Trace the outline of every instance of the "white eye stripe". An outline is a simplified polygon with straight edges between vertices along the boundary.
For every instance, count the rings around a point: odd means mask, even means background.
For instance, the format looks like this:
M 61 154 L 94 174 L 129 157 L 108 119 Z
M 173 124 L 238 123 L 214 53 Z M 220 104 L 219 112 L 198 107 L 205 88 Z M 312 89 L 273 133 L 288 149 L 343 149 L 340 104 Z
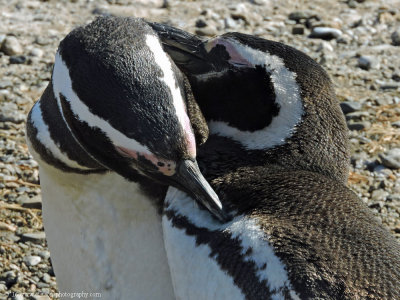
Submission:
M 70 77 L 68 68 L 57 51 L 53 72 L 53 78 L 52 80 L 54 92 L 60 111 L 62 111 L 61 106 L 60 93 L 64 96 L 69 103 L 74 114 L 80 120 L 87 123 L 91 127 L 100 129 L 116 146 L 120 146 L 141 152 L 151 154 L 149 149 L 134 139 L 128 137 L 113 127 L 107 121 L 92 113 L 86 105 L 86 104 L 82 102 L 72 88 L 72 82 Z
M 247 60 L 252 66 L 264 66 L 268 73 L 270 74 L 274 89 L 276 98 L 276 103 L 280 106 L 279 114 L 273 118 L 271 123 L 263 129 L 252 132 L 240 130 L 231 126 L 224 122 L 211 120 L 209 123 L 210 133 L 217 134 L 231 138 L 239 142 L 249 149 L 265 149 L 284 144 L 286 140 L 292 136 L 295 130 L 296 125 L 300 123 L 303 113 L 303 109 L 299 86 L 296 81 L 296 74 L 287 69 L 283 61 L 280 57 L 248 47 L 239 43 L 234 40 L 229 40 L 230 45 L 234 47 L 236 52 Z
M 163 73 L 163 77 L 158 78 L 163 81 L 169 89 L 171 93 L 175 110 L 179 121 L 183 128 L 185 128 L 185 117 L 187 117 L 184 105 L 184 101 L 180 90 L 175 79 L 171 63 L 168 57 L 164 51 L 157 37 L 152 35 L 146 35 L 146 43 L 153 54 L 155 62 L 159 66 Z
M 75 161 L 70 159 L 66 154 L 62 152 L 62 150 L 51 137 L 48 125 L 45 122 L 43 118 L 42 113 L 40 106 L 40 100 L 32 107 L 31 118 L 32 122 L 37 131 L 36 138 L 48 151 L 50 151 L 54 158 L 56 158 L 69 167 L 77 169 L 86 170 L 92 169 L 81 165 Z
M 163 81 L 169 89 L 172 95 L 173 105 L 175 109 L 176 115 L 182 128 L 184 133 L 187 140 L 188 148 L 195 157 L 195 141 L 193 133 L 191 128 L 190 121 L 186 112 L 184 101 L 179 87 L 177 84 L 171 62 L 167 55 L 163 49 L 159 40 L 156 36 L 150 35 L 146 35 L 146 43 L 153 54 L 155 62 L 159 66 L 163 73 L 163 77 L 158 78 Z

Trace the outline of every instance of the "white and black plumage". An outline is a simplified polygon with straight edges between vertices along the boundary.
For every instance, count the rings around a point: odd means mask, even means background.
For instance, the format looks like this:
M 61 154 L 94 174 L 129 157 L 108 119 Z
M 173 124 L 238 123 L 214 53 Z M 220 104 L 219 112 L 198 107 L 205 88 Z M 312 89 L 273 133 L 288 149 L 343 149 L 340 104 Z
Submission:
M 209 124 L 210 138 L 198 151 L 198 159 L 203 166 L 203 172 L 225 206 L 230 206 L 234 220 L 223 224 L 216 222 L 205 212 L 193 206 L 189 198 L 177 190 L 170 189 L 167 195 L 163 220 L 166 248 L 176 295 L 183 299 L 400 299 L 400 244 L 375 219 L 368 209 L 345 185 L 348 172 L 349 149 L 347 139 L 347 129 L 330 81 L 325 71 L 308 56 L 286 45 L 239 33 L 229 33 L 207 41 L 174 28 L 158 24 L 151 24 L 165 44 L 165 49 L 189 78 L 194 95 Z
M 59 289 L 62 292 L 100 292 L 105 299 L 173 299 L 174 295 L 163 242 L 160 211 L 167 188 L 170 184 L 183 189 L 202 205 L 208 207 L 217 218 L 224 218 L 218 198 L 202 176 L 196 164 L 195 133 L 200 140 L 207 136 L 206 129 L 200 126 L 202 120 L 196 112 L 197 108 L 191 97 L 189 86 L 179 71 L 163 50 L 157 36 L 145 22 L 137 18 L 99 18 L 88 25 L 73 30 L 61 43 L 57 52 L 51 80 L 41 99 L 32 108 L 27 121 L 27 137 L 30 150 L 39 163 L 43 202 L 43 220 Z M 193 130 L 189 120 L 189 115 L 194 125 Z

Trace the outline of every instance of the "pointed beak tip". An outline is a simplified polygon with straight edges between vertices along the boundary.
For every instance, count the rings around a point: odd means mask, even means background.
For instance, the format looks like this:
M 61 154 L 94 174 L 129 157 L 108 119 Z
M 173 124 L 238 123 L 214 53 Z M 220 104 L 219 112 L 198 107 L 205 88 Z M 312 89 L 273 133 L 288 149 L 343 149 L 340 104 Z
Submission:
M 182 161 L 177 169 L 178 171 L 176 180 L 182 188 L 188 192 L 195 200 L 203 206 L 215 217 L 222 222 L 226 222 L 230 219 L 223 206 L 218 196 L 210 185 L 203 176 L 199 169 L 196 161 L 186 160 Z

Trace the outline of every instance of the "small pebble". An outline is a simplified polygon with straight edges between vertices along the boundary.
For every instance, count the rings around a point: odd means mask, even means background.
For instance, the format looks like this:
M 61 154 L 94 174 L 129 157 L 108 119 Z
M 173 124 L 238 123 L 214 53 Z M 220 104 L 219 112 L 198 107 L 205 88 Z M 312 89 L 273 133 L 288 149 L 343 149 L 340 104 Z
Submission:
M 6 285 L 10 286 L 11 285 L 15 284 L 17 280 L 17 277 L 15 271 L 9 271 L 2 273 L 0 277 L 2 281 L 5 281 Z
M 2 103 L 1 107 L 0 108 L 0 122 L 10 122 L 19 124 L 20 123 L 24 122 L 26 118 L 25 114 L 18 111 L 18 107 L 15 103 L 11 102 L 7 102 L 9 103 Z
M 16 200 L 20 203 L 21 203 L 22 206 L 26 208 L 30 208 L 41 209 L 42 207 L 42 201 L 40 196 L 37 196 L 39 195 L 30 198 L 24 194 Z
M 195 24 L 196 27 L 199 28 L 203 28 L 207 26 L 207 24 L 205 20 L 203 19 L 198 19 Z
M 360 110 L 362 106 L 360 102 L 352 101 L 345 101 L 340 103 L 340 106 L 344 114 L 352 113 L 353 112 L 358 111 Z
M 315 13 L 314 12 L 305 10 L 306 11 L 296 11 L 289 14 L 288 19 L 291 20 L 297 21 L 310 19 L 313 18 L 318 20 L 320 19 L 318 15 Z
M 244 3 L 240 3 L 231 7 L 231 17 L 234 19 L 241 19 L 247 21 L 250 15 L 249 11 Z
M 304 34 L 304 27 L 300 25 L 296 26 L 295 25 L 292 29 L 292 34 L 296 35 L 300 35 Z
M 235 20 L 234 20 L 230 17 L 224 19 L 224 23 L 226 28 L 236 28 L 238 25 Z
M 348 126 L 349 130 L 354 130 L 359 131 L 370 128 L 371 127 L 371 123 L 367 121 L 362 121 L 364 122 L 356 122 L 348 123 Z
M 370 114 L 368 112 L 364 111 L 354 111 L 356 112 L 347 113 L 346 115 L 346 119 L 349 120 L 360 120 L 364 118 L 369 117 Z
M 349 8 L 353 8 L 353 9 L 357 7 L 357 5 L 356 1 L 352 0 L 350 0 L 347 2 L 347 6 L 348 4 Z
M 24 259 L 25 264 L 28 266 L 35 266 L 40 263 L 41 259 L 41 257 L 39 256 L 26 256 Z
M 46 250 L 42 251 L 41 251 L 37 253 L 37 254 L 45 260 L 49 259 L 50 257 L 50 252 Z
M 52 282 L 51 281 L 51 276 L 49 274 L 45 273 L 42 278 L 43 282 L 48 283 Z
M 342 30 L 341 32 L 339 29 L 327 27 L 314 27 L 309 37 L 312 38 L 317 38 L 321 39 L 328 40 L 339 38 L 342 34 Z
M 387 191 L 380 189 L 376 190 L 374 190 L 371 195 L 371 199 L 374 201 L 384 201 L 387 197 L 390 194 Z
M 383 153 L 379 154 L 379 158 L 381 159 L 383 165 L 388 168 L 395 169 L 399 169 L 400 167 L 400 148 L 396 148 L 389 150 L 387 153 Z
M 392 44 L 395 46 L 400 46 L 400 29 L 399 29 L 395 31 L 391 34 Z
M 45 232 L 41 231 L 43 232 L 29 233 L 23 234 L 21 237 L 23 242 L 24 241 L 30 241 L 36 243 L 41 243 L 45 241 L 46 235 L 45 237 Z
M 29 55 L 36 57 L 42 57 L 44 52 L 42 52 L 44 51 L 38 48 L 34 48 L 30 50 Z
M 358 60 L 358 67 L 365 70 L 370 70 L 371 68 L 378 69 L 379 67 L 379 63 L 376 57 L 372 56 L 360 56 Z
M 400 121 L 394 121 L 396 122 L 393 122 L 392 121 L 391 126 L 396 128 L 400 128 Z
M 47 45 L 51 43 L 51 40 L 47 38 L 44 36 L 37 36 L 35 39 L 35 43 L 39 45 L 43 46 Z M 46 36 L 48 36 L 47 34 Z
M 26 56 L 22 55 L 13 55 L 15 56 L 10 56 L 9 61 L 10 64 L 24 64 L 27 60 Z
M 13 36 L 7 36 L 4 40 L 2 44 L 1 51 L 5 54 L 9 56 L 18 55 L 22 53 L 23 51 L 22 47 L 19 42 L 17 38 Z
M 0 80 L 0 89 L 4 89 L 8 88 L 13 87 L 13 82 L 9 80 Z
M 0 293 L 5 293 L 3 292 L 7 291 L 7 287 L 4 283 L 0 283 Z
M 203 28 L 200 28 L 196 29 L 195 33 L 202 36 L 215 36 L 217 33 L 217 31 L 215 27 L 213 26 L 207 26 Z

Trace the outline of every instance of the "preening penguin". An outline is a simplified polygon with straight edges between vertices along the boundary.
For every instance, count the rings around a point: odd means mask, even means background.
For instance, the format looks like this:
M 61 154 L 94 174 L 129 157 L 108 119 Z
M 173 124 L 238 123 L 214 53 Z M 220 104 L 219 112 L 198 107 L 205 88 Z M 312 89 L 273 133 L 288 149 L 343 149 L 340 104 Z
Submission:
M 230 33 L 205 41 L 178 29 L 158 24 L 151 24 L 160 36 L 166 50 L 189 79 L 196 99 L 209 125 L 210 136 L 207 142 L 198 149 L 198 159 L 203 166 L 205 177 L 218 194 L 224 206 L 229 206 L 234 219 L 221 225 L 201 210 L 193 206 L 189 198 L 172 188 L 168 192 L 163 220 L 166 248 L 176 296 L 185 299 L 400 299 L 400 244 L 374 218 L 372 214 L 345 185 L 348 173 L 349 155 L 346 126 L 330 81 L 325 71 L 308 56 L 286 45 L 239 33 Z
M 349 152 L 347 129 L 344 118 L 333 90 L 331 82 L 325 71 L 313 60 L 302 52 L 283 44 L 239 33 L 228 33 L 206 41 L 200 39 L 181 30 L 158 24 L 152 24 L 162 39 L 166 50 L 189 78 L 195 97 L 209 125 L 210 132 L 233 139 L 255 155 L 258 162 L 263 155 L 265 163 L 277 163 L 288 168 L 314 171 L 345 182 L 348 176 Z
M 218 197 L 202 176 L 196 162 L 195 134 L 199 139 L 206 139 L 207 131 L 196 111 L 197 107 L 190 95 L 190 88 L 185 79 L 163 50 L 158 37 L 146 23 L 138 18 L 97 18 L 88 25 L 75 29 L 61 42 L 56 55 L 51 81 L 43 95 L 30 112 L 27 123 L 27 134 L 30 151 L 39 162 L 43 202 L 43 216 L 45 229 L 59 288 L 62 292 L 91 292 L 102 293 L 102 297 L 108 299 L 174 299 L 174 295 L 162 238 L 160 210 L 168 185 L 173 185 L 184 190 L 219 218 L 225 219 Z M 193 129 L 190 123 L 189 115 L 194 123 Z

